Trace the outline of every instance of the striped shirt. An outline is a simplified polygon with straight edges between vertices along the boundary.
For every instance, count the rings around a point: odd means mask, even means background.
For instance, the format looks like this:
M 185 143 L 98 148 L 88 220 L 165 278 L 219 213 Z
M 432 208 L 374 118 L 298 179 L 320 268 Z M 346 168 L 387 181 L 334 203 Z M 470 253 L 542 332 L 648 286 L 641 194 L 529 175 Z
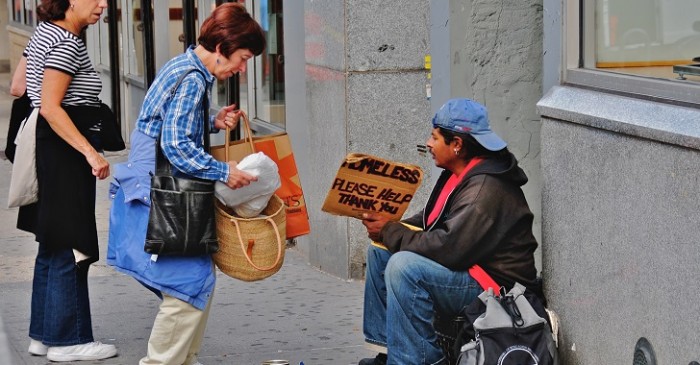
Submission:
M 157 138 L 161 135 L 161 147 L 165 156 L 177 170 L 191 176 L 209 180 L 228 181 L 229 164 L 214 159 L 203 147 L 204 118 L 203 99 L 207 90 L 211 90 L 215 77 L 207 70 L 191 46 L 186 52 L 172 59 L 162 67 L 146 94 L 142 107 L 136 122 L 136 129 L 153 138 Z M 202 72 L 190 72 L 183 80 L 171 98 L 171 92 L 180 75 L 192 69 L 196 69 Z M 210 117 L 210 131 L 218 131 L 213 127 L 214 118 Z
M 83 41 L 77 36 L 51 22 L 41 22 L 37 27 L 24 52 L 27 62 L 26 77 L 28 94 L 35 108 L 41 106 L 41 92 L 44 75 L 44 70 L 48 68 L 57 70 L 73 76 L 61 104 L 69 106 L 76 106 L 83 105 L 96 106 L 100 105 L 99 95 L 103 86 L 88 56 L 87 49 Z

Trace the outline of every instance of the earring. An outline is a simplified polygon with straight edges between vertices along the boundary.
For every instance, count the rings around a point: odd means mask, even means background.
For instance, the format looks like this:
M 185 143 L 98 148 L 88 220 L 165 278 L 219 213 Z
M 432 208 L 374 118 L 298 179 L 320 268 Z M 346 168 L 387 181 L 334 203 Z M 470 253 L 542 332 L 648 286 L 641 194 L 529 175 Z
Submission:
M 459 149 L 454 149 L 455 155 L 459 155 Z
M 74 4 L 72 2 L 70 5 L 71 10 L 75 9 L 74 8 Z

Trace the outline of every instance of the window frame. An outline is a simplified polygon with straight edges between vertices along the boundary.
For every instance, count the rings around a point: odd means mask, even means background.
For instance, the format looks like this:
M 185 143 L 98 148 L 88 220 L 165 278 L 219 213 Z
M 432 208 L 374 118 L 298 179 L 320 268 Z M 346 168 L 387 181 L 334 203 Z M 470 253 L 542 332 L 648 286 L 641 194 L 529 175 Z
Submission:
M 681 80 L 657 78 L 629 74 L 625 74 L 599 69 L 584 68 L 584 64 L 591 64 L 591 62 L 584 62 L 584 57 L 594 57 L 595 47 L 595 33 L 587 38 L 586 29 L 593 30 L 594 17 L 585 17 L 585 14 L 592 14 L 595 7 L 595 1 L 585 0 L 566 0 L 564 4 L 563 21 L 563 69 L 561 77 L 563 84 L 593 89 L 640 98 L 652 99 L 665 102 L 685 104 L 696 107 L 700 107 L 700 83 L 692 80 Z
M 21 20 L 17 20 L 13 17 L 15 16 L 14 11 L 15 0 L 8 0 L 8 5 L 7 5 L 9 13 L 8 16 L 8 22 L 13 26 L 21 29 L 25 29 L 31 31 L 37 26 L 38 22 L 36 14 L 36 9 L 38 5 L 39 0 L 16 0 L 20 5 L 20 14 Z M 26 21 L 28 11 L 32 13 L 33 18 L 31 22 Z
M 251 126 L 258 135 L 264 135 L 278 133 L 286 131 L 288 127 L 286 120 L 284 127 L 261 118 L 263 116 L 257 110 L 263 106 L 259 104 L 260 95 L 258 94 L 264 91 L 260 88 L 263 76 L 263 67 L 262 54 L 253 58 L 248 65 L 247 76 L 247 109 L 249 112 Z M 245 4 L 246 8 L 255 20 L 261 22 L 261 14 L 257 13 L 258 8 L 256 5 L 259 0 L 245 0 Z M 285 104 L 286 102 L 286 93 L 285 95 Z

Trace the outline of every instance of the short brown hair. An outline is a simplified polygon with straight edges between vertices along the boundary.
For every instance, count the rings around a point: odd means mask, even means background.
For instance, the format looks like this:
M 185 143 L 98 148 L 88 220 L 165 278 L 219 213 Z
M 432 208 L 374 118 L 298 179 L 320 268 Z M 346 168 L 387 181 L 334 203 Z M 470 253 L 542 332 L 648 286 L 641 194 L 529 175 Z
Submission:
M 70 5 L 68 0 L 42 0 L 40 4 L 37 7 L 37 16 L 40 21 L 49 21 L 60 20 L 65 19 L 65 14 L 68 9 Z
M 238 49 L 246 49 L 251 51 L 255 55 L 261 54 L 265 47 L 266 43 L 264 34 L 260 25 L 252 18 L 243 5 L 236 3 L 226 3 L 215 8 L 211 15 L 204 21 L 201 27 L 198 42 L 202 47 L 211 52 L 215 52 L 218 44 L 220 53 L 227 58 Z

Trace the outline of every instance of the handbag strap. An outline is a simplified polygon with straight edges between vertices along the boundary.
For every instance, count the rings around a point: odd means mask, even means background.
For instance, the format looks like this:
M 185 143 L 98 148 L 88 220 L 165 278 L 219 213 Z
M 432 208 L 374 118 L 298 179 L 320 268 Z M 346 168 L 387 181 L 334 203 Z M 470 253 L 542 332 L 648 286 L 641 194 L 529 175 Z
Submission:
M 269 217 L 264 218 L 273 228 L 277 242 L 277 256 L 273 264 L 267 267 L 260 267 L 255 264 L 252 260 L 252 253 L 253 245 L 255 244 L 254 240 L 249 240 L 247 249 L 244 243 L 238 221 L 235 219 L 229 219 L 234 225 L 236 229 L 237 234 L 241 249 L 248 263 L 254 268 L 260 271 L 269 271 L 275 269 L 279 263 L 282 257 L 283 247 L 282 249 L 283 242 L 275 221 Z
M 166 175 L 168 176 L 172 175 L 171 164 L 165 157 L 160 147 L 161 146 L 160 142 L 162 134 L 162 126 L 161 128 L 161 132 L 156 140 L 156 172 L 160 175 Z M 203 106 L 203 116 L 204 132 L 203 139 L 205 151 L 210 151 L 210 139 L 209 132 L 210 134 L 209 117 L 209 96 L 208 89 L 205 81 L 205 88 L 204 97 L 202 102 Z M 174 97 L 179 86 L 187 75 L 193 72 L 197 72 L 204 76 L 202 72 L 196 69 L 192 68 L 181 74 L 172 88 L 170 92 L 170 100 Z
M 255 147 L 253 141 L 253 135 L 249 120 L 247 114 L 241 109 L 241 113 L 243 120 L 243 126 L 245 134 L 244 141 L 249 144 L 252 153 L 256 153 Z M 230 132 L 230 128 L 228 127 L 226 128 L 225 149 L 224 147 L 225 155 L 225 161 L 229 161 Z

